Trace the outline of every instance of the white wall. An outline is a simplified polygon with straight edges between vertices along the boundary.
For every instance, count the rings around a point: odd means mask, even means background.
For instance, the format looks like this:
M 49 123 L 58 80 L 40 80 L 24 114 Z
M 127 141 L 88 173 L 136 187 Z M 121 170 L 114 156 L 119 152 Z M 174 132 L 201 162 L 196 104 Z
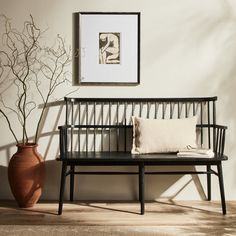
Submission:
M 104 86 L 81 87 L 74 96 L 89 97 L 130 97 L 134 96 L 147 97 L 203 96 L 217 95 L 219 99 L 217 106 L 218 123 L 225 124 L 229 127 L 227 134 L 226 152 L 229 156 L 229 160 L 223 164 L 225 181 L 226 199 L 236 200 L 236 148 L 234 144 L 236 129 L 235 91 L 236 85 L 236 2 L 232 0 L 126 0 L 42 0 L 38 1 L 26 0 L 17 1 L 9 0 L 0 0 L 0 6 L 1 12 L 12 18 L 17 27 L 28 17 L 30 13 L 34 16 L 36 23 L 43 28 L 48 28 L 46 40 L 50 42 L 58 33 L 65 37 L 68 44 L 72 42 L 72 13 L 79 11 L 141 11 L 141 85 L 132 87 Z M 47 181 L 42 199 L 58 199 L 60 164 L 54 160 L 58 152 L 58 137 L 56 133 L 58 124 L 62 124 L 64 113 L 61 114 L 60 106 L 50 108 L 42 133 L 43 137 L 39 140 L 39 150 L 47 162 Z M 84 176 L 75 182 L 79 184 L 80 199 L 135 199 L 137 195 L 136 181 L 134 177 L 90 177 Z M 147 183 L 146 190 L 147 198 L 152 199 L 160 197 L 171 197 L 179 199 L 200 199 L 203 193 L 199 192 L 195 185 L 198 180 L 189 176 L 179 177 L 169 177 L 153 176 L 146 178 Z M 5 120 L 0 117 L 0 180 L 1 184 L 0 193 L 0 199 L 12 199 L 7 179 L 7 167 L 9 159 L 16 149 L 12 138 L 7 128 Z M 213 199 L 220 199 L 217 178 L 213 176 Z M 64 93 L 74 89 L 69 86 L 63 86 L 55 97 L 62 97 Z M 205 185 L 204 179 L 201 178 L 204 189 Z

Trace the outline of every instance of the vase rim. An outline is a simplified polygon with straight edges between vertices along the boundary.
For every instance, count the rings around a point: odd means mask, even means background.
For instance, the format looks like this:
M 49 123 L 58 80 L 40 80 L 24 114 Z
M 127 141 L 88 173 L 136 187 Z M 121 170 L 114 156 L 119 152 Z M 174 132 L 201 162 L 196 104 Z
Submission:
M 26 144 L 20 143 L 16 144 L 17 147 L 29 148 L 33 147 L 37 147 L 38 145 L 39 144 L 35 143 L 31 142 L 33 143 L 29 142 L 28 143 L 24 143 Z

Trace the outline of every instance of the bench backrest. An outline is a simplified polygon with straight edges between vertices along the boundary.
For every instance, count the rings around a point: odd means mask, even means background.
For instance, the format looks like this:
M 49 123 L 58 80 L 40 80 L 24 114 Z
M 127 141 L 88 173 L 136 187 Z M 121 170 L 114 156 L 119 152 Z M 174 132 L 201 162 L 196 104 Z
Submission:
M 199 144 L 205 147 L 216 149 L 214 147 L 216 136 L 216 131 L 214 126 L 216 123 L 216 108 L 215 103 L 218 97 L 176 98 L 71 98 L 65 97 L 66 107 L 66 125 L 68 125 L 68 129 L 66 131 L 68 148 L 72 151 L 83 151 L 87 152 L 94 151 L 131 151 L 132 135 L 132 130 L 131 117 L 136 116 L 153 119 L 176 119 L 198 115 L 198 123 L 197 127 L 198 139 Z

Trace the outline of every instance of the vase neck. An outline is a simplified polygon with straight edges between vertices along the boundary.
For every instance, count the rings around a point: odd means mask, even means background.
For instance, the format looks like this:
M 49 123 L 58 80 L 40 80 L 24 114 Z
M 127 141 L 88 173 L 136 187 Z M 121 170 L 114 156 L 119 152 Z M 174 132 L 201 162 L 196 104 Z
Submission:
M 17 148 L 18 152 L 21 152 L 26 151 L 31 152 L 31 151 L 33 152 L 38 149 L 37 148 L 38 145 L 34 143 L 30 143 L 24 144 L 20 143 L 16 145 L 18 149 Z

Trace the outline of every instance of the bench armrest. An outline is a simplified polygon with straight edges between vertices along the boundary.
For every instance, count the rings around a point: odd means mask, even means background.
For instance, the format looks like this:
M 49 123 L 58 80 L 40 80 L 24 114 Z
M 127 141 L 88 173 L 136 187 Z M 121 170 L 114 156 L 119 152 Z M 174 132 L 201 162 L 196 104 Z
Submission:
M 222 157 L 224 155 L 225 141 L 225 135 L 227 127 L 228 126 L 218 125 L 213 125 L 213 138 L 214 142 L 213 146 L 213 150 L 218 156 Z

